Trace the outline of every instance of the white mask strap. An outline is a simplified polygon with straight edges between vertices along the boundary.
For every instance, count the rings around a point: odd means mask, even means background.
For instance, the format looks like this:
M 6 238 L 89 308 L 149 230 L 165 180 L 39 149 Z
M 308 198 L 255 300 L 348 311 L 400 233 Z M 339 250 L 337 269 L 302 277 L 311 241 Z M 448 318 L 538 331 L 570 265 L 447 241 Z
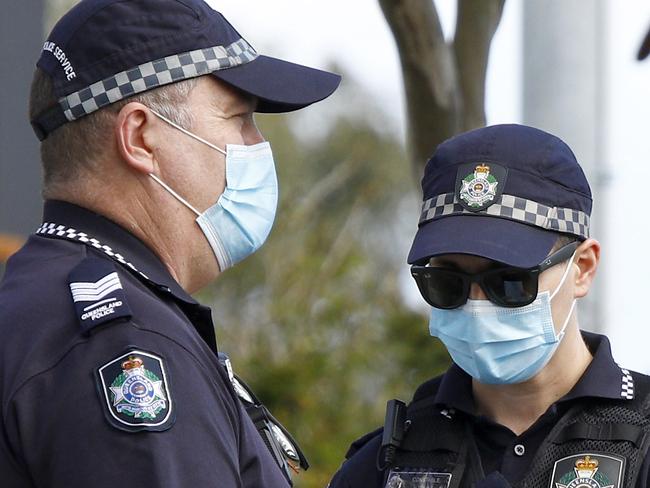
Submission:
M 226 151 L 225 151 L 206 140 L 182 127 L 156 111 L 150 108 L 151 112 L 161 119 L 166 122 L 170 125 L 184 133 L 189 136 L 201 142 L 218 151 L 224 155 L 226 155 Z
M 198 216 L 202 215 L 190 204 L 170 187 L 159 178 L 155 175 L 153 173 L 149 173 L 149 175 L 173 196 L 192 211 Z
M 576 251 L 574 251 L 567 265 L 563 275 L 560 282 L 556 288 L 550 296 L 550 300 L 554 299 L 553 298 L 558 292 L 564 283 L 567 277 L 574 259 Z
M 565 330 L 572 315 L 576 305 L 577 301 L 578 300 L 574 299 L 571 306 L 560 332 L 557 336 L 557 341 L 561 341 L 565 333 Z

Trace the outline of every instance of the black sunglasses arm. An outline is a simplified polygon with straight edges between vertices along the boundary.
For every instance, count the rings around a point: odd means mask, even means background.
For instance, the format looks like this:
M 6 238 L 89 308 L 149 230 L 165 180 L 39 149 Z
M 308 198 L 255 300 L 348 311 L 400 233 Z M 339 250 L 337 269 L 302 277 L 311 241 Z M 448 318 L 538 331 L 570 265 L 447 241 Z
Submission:
M 575 241 L 564 246 L 549 256 L 539 265 L 537 267 L 540 273 L 545 270 L 557 264 L 570 259 L 581 242 Z

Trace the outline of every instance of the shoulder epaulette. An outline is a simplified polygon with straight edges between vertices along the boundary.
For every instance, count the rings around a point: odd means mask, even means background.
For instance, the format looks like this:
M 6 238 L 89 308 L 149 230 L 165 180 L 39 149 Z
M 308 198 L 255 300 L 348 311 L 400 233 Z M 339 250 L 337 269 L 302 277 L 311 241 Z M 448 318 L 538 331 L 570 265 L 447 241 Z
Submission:
M 122 284 L 114 263 L 108 260 L 91 257 L 85 259 L 70 272 L 68 279 L 70 291 L 80 325 L 84 333 L 88 334 L 91 330 L 100 325 L 121 318 L 130 318 L 132 314 L 126 298 Z

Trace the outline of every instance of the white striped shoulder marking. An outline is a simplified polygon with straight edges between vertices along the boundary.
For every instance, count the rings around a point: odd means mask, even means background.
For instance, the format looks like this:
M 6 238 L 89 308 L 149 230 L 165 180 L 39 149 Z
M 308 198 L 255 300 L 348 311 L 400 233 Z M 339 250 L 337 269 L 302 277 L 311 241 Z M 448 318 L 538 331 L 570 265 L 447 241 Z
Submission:
M 115 290 L 123 288 L 116 271 L 95 282 L 74 282 L 69 285 L 71 290 L 74 302 L 87 301 L 96 301 L 103 298 Z

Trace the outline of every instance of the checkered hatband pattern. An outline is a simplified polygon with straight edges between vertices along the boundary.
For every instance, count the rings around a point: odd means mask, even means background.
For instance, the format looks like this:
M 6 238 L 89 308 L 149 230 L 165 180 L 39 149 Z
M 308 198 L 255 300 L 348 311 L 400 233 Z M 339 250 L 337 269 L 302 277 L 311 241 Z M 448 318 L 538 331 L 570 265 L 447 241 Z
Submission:
M 485 209 L 477 212 L 471 212 L 463 207 L 454 193 L 446 193 L 434 197 L 423 202 L 420 220 L 420 225 L 438 218 L 454 215 L 470 214 L 485 215 L 518 221 L 549 230 L 577 235 L 585 238 L 589 238 L 589 216 L 584 212 L 567 208 L 551 207 L 526 199 L 510 195 L 503 194 L 491 205 Z
M 45 222 L 36 230 L 36 234 L 79 242 L 93 247 L 103 252 L 116 261 L 128 267 L 136 273 L 148 280 L 147 276 L 136 268 L 133 264 L 126 260 L 120 253 L 116 252 L 109 246 L 103 244 L 98 240 L 83 232 L 79 232 L 73 228 L 69 228 L 65 226 L 54 223 L 49 223 Z
M 147 90 L 175 82 L 200 76 L 216 71 L 241 65 L 254 60 L 258 56 L 254 49 L 242 38 L 228 46 L 217 46 L 196 50 L 174 55 L 148 62 L 106 78 L 60 99 L 59 103 L 68 121 L 72 121 L 89 114 L 105 106 Z

